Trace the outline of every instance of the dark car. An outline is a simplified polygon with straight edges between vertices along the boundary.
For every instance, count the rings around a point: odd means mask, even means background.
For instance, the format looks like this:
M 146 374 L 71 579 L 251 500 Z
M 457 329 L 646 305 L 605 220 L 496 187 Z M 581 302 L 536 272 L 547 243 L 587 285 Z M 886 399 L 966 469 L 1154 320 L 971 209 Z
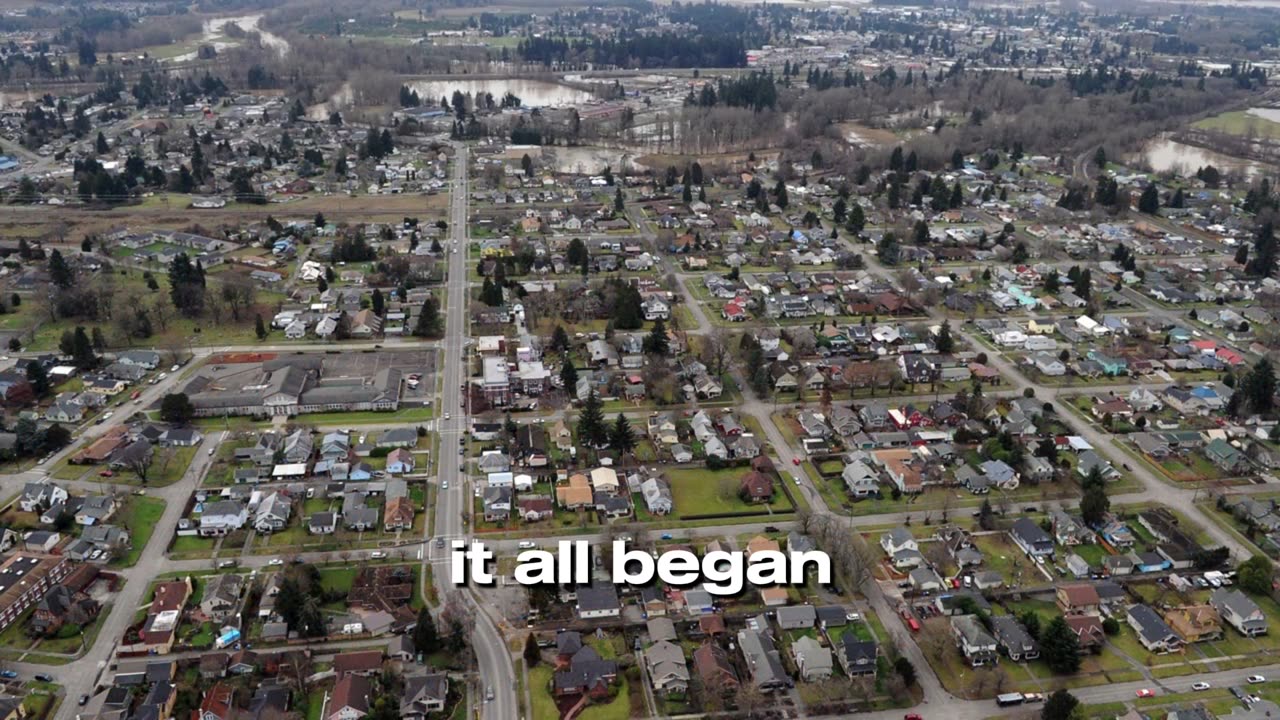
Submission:
M 1245 696 L 1244 692 L 1238 687 L 1234 686 L 1229 687 L 1229 692 L 1235 697 L 1240 700 L 1244 700 Z
M 91 696 L 84 694 L 79 697 L 77 703 L 79 706 L 83 706 L 87 704 Z
M 33 676 L 35 680 L 42 682 L 48 683 L 52 683 L 54 680 L 52 676 L 44 673 L 40 673 Z

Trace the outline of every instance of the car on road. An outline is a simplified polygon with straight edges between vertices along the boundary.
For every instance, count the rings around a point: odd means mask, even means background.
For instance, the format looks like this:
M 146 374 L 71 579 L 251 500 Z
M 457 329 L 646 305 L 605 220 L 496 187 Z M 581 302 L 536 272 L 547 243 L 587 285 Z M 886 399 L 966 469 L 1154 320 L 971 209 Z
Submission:
M 1194 691 L 1204 691 L 1210 689 L 1211 686 L 1210 683 L 1202 681 L 1194 683 L 1190 688 Z
M 1039 693 L 1025 693 L 1023 697 L 1025 703 L 1032 703 L 1041 702 L 1045 699 L 1043 695 Z
M 443 537 L 439 537 L 436 539 L 435 546 L 438 548 L 443 548 L 445 545 L 445 540 Z
M 273 558 L 267 562 L 267 566 L 280 566 L 284 564 L 283 560 L 279 558 Z
M 35 680 L 46 683 L 50 683 L 54 682 L 54 678 L 51 675 L 43 673 L 38 673 L 33 676 Z
M 793 465 L 798 466 L 801 464 L 800 459 L 798 458 L 793 457 L 792 459 Z
M 793 474 L 793 480 L 795 484 L 795 485 L 800 486 L 801 484 L 801 480 L 798 474 Z
M 909 713 L 904 716 L 904 720 L 923 720 L 922 716 L 916 713 Z
M 450 418 L 450 413 L 446 412 L 445 412 L 443 416 L 444 421 L 445 420 L 449 420 Z
M 388 556 L 385 551 L 374 551 L 370 553 L 370 558 L 375 559 L 382 559 Z
M 87 694 L 82 694 L 78 699 L 77 704 L 80 706 L 85 706 L 89 702 L 90 696 Z
M 448 489 L 449 487 L 449 482 L 447 479 L 442 481 L 441 485 L 442 489 Z
M 527 540 L 518 542 L 518 549 L 531 549 L 536 547 L 536 543 L 532 541 Z
M 492 686 L 488 686 L 486 690 L 485 697 L 485 701 L 489 702 L 493 700 L 495 696 Z
M 0 678 L 9 679 L 14 679 L 18 677 L 18 675 L 15 671 L 9 670 L 0 671 Z
M 670 533 L 664 533 L 660 536 L 662 540 L 669 540 L 673 539 L 673 535 Z
M 213 456 L 215 452 L 216 448 L 212 447 L 208 449 L 207 455 L 209 456 Z
M 218 568 L 231 568 L 237 566 L 237 560 L 223 560 L 218 563 Z
M 50 457 L 51 456 L 47 455 L 39 459 L 37 463 L 37 464 L 42 465 L 47 462 L 50 458 Z
M 1148 688 L 1145 688 L 1137 690 L 1136 695 L 1139 698 L 1147 698 L 1154 697 L 1155 694 L 1154 691 Z
M 1248 682 L 1253 684 L 1266 682 L 1266 678 L 1261 675 L 1252 675 L 1247 678 Z

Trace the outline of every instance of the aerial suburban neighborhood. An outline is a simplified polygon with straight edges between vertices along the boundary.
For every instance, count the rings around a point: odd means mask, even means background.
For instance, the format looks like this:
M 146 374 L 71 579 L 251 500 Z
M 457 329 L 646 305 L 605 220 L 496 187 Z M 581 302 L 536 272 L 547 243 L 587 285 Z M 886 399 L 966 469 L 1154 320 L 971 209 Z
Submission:
M 1280 443 L 1278 247 L 1280 100 L 1268 82 L 1280 66 L 1280 15 L 1269 3 L 649 3 L 201 1 L 190 3 L 10 1 L 0 15 L 0 720 L 613 720 L 727 718 L 1257 720 L 1280 717 Z M 726 593 L 708 582 L 636 581 L 613 562 L 620 551 L 650 559 L 822 555 L 832 569 Z M 561 552 L 564 540 L 588 549 L 578 575 L 525 585 L 516 571 L 538 551 Z M 493 583 L 454 575 L 453 552 L 471 544 L 489 549 Z

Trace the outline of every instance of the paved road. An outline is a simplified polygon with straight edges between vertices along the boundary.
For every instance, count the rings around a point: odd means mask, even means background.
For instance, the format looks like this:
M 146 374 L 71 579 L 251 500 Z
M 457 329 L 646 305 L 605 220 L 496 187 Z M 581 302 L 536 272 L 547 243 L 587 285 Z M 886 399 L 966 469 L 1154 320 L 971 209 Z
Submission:
M 440 486 L 437 492 L 435 534 L 451 538 L 466 536 L 468 529 L 463 521 L 463 513 L 468 510 L 471 498 L 461 465 L 457 438 L 467 431 L 466 416 L 461 407 L 461 385 L 469 374 L 466 370 L 467 329 L 467 281 L 468 235 L 467 212 L 468 188 L 468 148 L 458 144 L 450 209 L 451 241 L 448 272 L 446 318 L 446 333 L 444 341 L 443 388 L 440 410 L 443 414 L 439 422 L 440 452 L 437 469 Z M 483 602 L 478 602 L 470 589 L 461 590 L 453 584 L 445 565 L 436 564 L 433 576 L 442 601 L 451 593 L 458 592 L 471 604 L 476 616 L 475 629 L 470 638 L 477 660 L 482 685 L 493 689 L 495 699 L 481 704 L 485 717 L 500 720 L 515 719 L 519 713 L 510 654 Z M 424 565 L 436 551 L 433 543 L 424 554 Z

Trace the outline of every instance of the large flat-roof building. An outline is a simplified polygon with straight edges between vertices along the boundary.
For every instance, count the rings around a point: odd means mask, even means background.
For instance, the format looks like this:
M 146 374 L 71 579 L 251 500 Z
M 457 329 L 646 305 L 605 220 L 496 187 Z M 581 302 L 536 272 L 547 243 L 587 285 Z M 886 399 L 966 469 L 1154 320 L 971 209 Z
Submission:
M 485 398 L 491 405 L 498 406 L 509 404 L 511 397 L 511 392 L 509 368 L 505 359 L 501 357 L 483 357 L 483 384 L 482 388 Z
M 73 565 L 66 557 L 27 553 L 17 553 L 0 565 L 0 630 L 6 628 L 28 608 L 40 601 L 48 590 L 71 571 Z
M 397 368 L 382 368 L 371 376 L 326 377 L 324 373 L 324 358 L 317 356 L 291 356 L 238 366 L 217 366 L 193 379 L 185 389 L 197 416 L 242 415 L 284 415 L 336 411 L 392 411 L 399 407 L 402 376 Z

